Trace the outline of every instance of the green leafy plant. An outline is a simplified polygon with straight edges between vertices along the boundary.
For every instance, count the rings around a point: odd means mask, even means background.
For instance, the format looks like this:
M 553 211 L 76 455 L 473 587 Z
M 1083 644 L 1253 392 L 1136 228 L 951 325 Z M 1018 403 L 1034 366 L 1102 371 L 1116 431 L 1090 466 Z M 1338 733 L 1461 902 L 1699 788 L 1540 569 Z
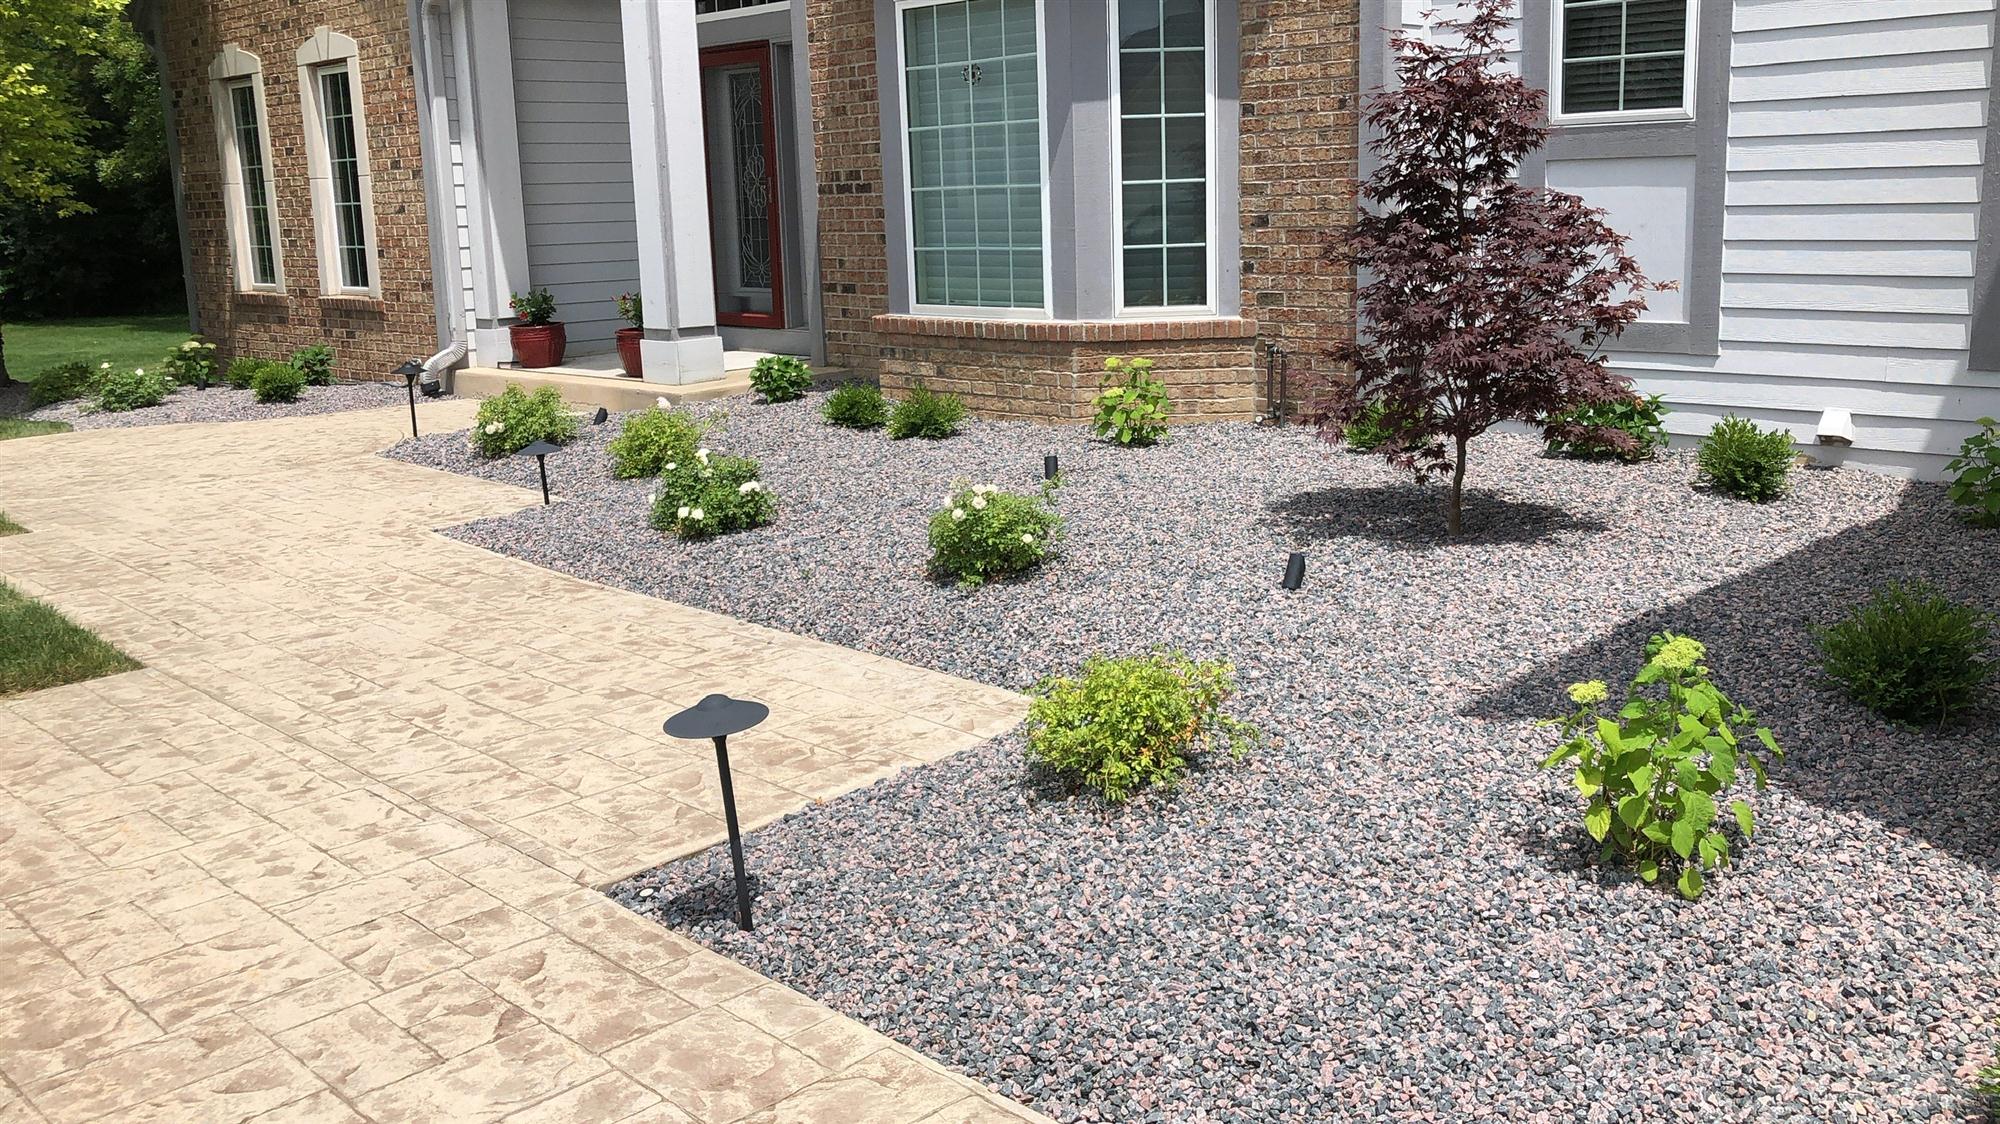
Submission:
M 954 395 L 931 392 L 920 384 L 912 388 L 908 397 L 894 407 L 888 419 L 888 432 L 893 439 L 921 438 L 934 440 L 947 438 L 957 434 L 967 412 L 963 401 Z
M 1668 444 L 1662 420 L 1666 412 L 1658 395 L 1644 396 L 1636 395 L 1631 398 L 1587 404 L 1549 420 L 1543 428 L 1547 452 L 1554 456 L 1591 460 L 1616 459 L 1630 464 L 1650 459 Z
M 658 475 L 694 461 L 697 450 L 715 423 L 699 419 L 686 410 L 669 409 L 661 398 L 662 405 L 626 418 L 619 435 L 606 445 L 614 476 L 623 479 Z
M 268 366 L 275 365 L 273 361 L 245 356 L 234 359 L 226 370 L 225 379 L 233 389 L 250 389 L 258 372 Z
M 1142 357 L 1126 359 L 1114 355 L 1106 358 L 1104 368 L 1107 373 L 1103 387 L 1092 403 L 1095 410 L 1094 430 L 1098 436 L 1112 439 L 1121 445 L 1152 445 L 1166 434 L 1170 403 L 1165 384 L 1152 376 L 1154 361 Z
M 757 360 L 749 377 L 750 385 L 768 404 L 794 400 L 803 396 L 812 384 L 812 374 L 809 365 L 796 357 L 784 355 L 769 355 Z
M 873 429 L 882 427 L 887 422 L 889 407 L 880 389 L 872 384 L 850 382 L 842 385 L 829 395 L 822 407 L 823 416 L 830 424 L 853 429 Z
M 2000 1124 L 2000 1060 L 1982 1067 L 1977 1073 L 1973 1092 L 1987 1102 L 1987 1121 Z
M 265 365 L 257 371 L 253 379 L 251 389 L 256 402 L 268 404 L 295 402 L 300 396 L 307 382 L 308 375 L 302 370 L 289 364 L 270 363 Z
M 160 405 L 176 388 L 168 376 L 156 368 L 150 372 L 142 368 L 126 371 L 114 372 L 102 377 L 97 388 L 96 409 L 107 412 L 121 412 Z
M 1225 749 L 1240 760 L 1259 736 L 1255 728 L 1225 713 L 1223 707 L 1234 691 L 1232 665 L 1217 661 L 1197 661 L 1181 653 L 1162 650 L 1145 656 L 1116 658 L 1096 654 L 1087 658 L 1078 677 L 1052 676 L 1036 684 L 1026 726 L 1027 752 L 1030 760 L 1101 794 L 1107 802 L 1121 803 L 1136 789 L 1147 786 L 1170 787 L 1184 775 L 1192 760 L 1209 751 Z
M 1994 668 L 1987 657 L 1992 643 L 1991 616 L 1975 608 L 1954 603 L 1925 584 L 1890 583 L 1877 591 L 1872 600 L 1835 624 L 1815 630 L 1823 671 L 1858 703 L 1896 722 L 1941 724 L 1976 702 Z
M 1374 452 L 1390 439 L 1390 434 L 1384 425 L 1385 406 L 1377 398 L 1362 405 L 1354 417 L 1341 427 L 1341 438 L 1346 448 L 1355 452 Z
M 1796 460 L 1790 433 L 1782 428 L 1764 430 L 1748 419 L 1731 416 L 1718 421 L 1699 447 L 1696 458 L 1697 476 L 1721 492 L 1755 502 L 1766 502 L 1783 495 L 1789 485 L 1789 475 Z
M 532 326 L 546 325 L 553 322 L 556 314 L 556 302 L 548 289 L 537 289 L 525 294 L 519 293 L 510 294 L 510 308 L 522 323 Z
M 331 386 L 334 380 L 335 353 L 328 344 L 314 344 L 295 350 L 290 356 L 289 365 L 302 373 L 305 386 Z
M 1946 490 L 1951 502 L 1959 508 L 1964 518 L 1975 525 L 1989 527 L 2000 526 L 2000 424 L 1990 417 L 1981 417 L 1977 423 L 1982 429 L 1964 441 L 1957 456 L 1946 465 L 1946 472 L 1953 477 Z
M 1732 786 L 1746 764 L 1758 790 L 1766 787 L 1766 767 L 1754 746 L 1738 736 L 1748 732 L 1775 760 L 1784 754 L 1768 728 L 1754 725 L 1754 713 L 1732 702 L 1710 681 L 1703 644 L 1668 632 L 1650 639 L 1647 662 L 1635 678 L 1628 699 L 1613 718 L 1598 713 L 1609 692 L 1601 680 L 1574 684 L 1567 691 L 1576 708 L 1567 716 L 1542 723 L 1559 727 L 1564 743 L 1541 764 L 1549 770 L 1574 761 L 1573 784 L 1586 801 L 1585 828 L 1602 845 L 1605 858 L 1616 854 L 1632 862 L 1643 880 L 1652 884 L 1679 864 L 1678 890 L 1690 900 L 1703 892 L 1705 874 L 1730 864 L 1730 842 L 1720 823 L 1717 796 Z M 1754 836 L 1755 819 L 1749 803 L 1737 798 L 1727 806 L 1744 841 Z
M 1022 571 L 1042 563 L 1061 535 L 1061 519 L 1042 497 L 1004 492 L 992 485 L 959 484 L 946 496 L 946 504 L 929 521 L 928 539 L 932 554 L 928 568 L 935 577 L 956 579 L 965 588 Z
M 183 342 L 162 364 L 162 368 L 179 384 L 185 386 L 203 386 L 215 376 L 217 366 L 216 345 L 196 337 Z
M 481 403 L 471 433 L 471 442 L 474 449 L 486 458 L 509 455 L 537 441 L 544 440 L 563 445 L 575 437 L 578 426 L 577 419 L 554 386 L 542 386 L 529 395 L 517 384 L 509 384 L 502 393 Z
M 28 407 L 33 408 L 94 396 L 99 381 L 109 370 L 109 363 L 94 369 L 84 362 L 72 361 L 48 368 L 39 373 L 29 386 Z
M 649 525 L 685 540 L 698 540 L 769 524 L 775 513 L 775 496 L 760 482 L 758 462 L 749 458 L 714 454 L 699 446 L 689 460 L 661 473 L 659 489 L 653 494 Z
M 618 316 L 633 328 L 643 327 L 643 302 L 640 294 L 626 293 L 616 297 Z

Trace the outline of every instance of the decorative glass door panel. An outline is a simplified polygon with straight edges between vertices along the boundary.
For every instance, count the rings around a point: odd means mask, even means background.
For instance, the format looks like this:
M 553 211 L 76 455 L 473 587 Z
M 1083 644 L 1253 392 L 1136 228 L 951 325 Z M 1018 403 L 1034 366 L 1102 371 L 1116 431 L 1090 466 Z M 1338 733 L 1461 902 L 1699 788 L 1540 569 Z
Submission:
M 747 327 L 780 328 L 785 326 L 783 263 L 775 103 L 769 43 L 711 49 L 701 54 L 703 106 L 718 324 Z

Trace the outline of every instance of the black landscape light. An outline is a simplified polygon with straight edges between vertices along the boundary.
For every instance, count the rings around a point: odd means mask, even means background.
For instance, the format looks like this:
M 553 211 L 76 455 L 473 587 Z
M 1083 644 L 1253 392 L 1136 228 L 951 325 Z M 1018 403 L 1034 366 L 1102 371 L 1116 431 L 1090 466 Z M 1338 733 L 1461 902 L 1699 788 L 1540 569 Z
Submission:
M 1045 480 L 1054 480 L 1058 474 L 1058 456 L 1052 453 L 1044 456 L 1043 470 Z
M 605 423 L 608 419 L 608 411 L 606 407 L 600 406 L 595 412 L 592 419 L 592 425 L 600 425 Z
M 739 929 L 752 931 L 751 905 L 726 744 L 727 736 L 753 728 L 768 716 L 769 708 L 764 704 L 748 700 L 738 700 L 719 693 L 707 695 L 695 705 L 672 716 L 664 722 L 663 731 L 674 738 L 689 739 L 711 738 L 715 749 L 734 873 Z
M 415 357 L 404 362 L 392 372 L 405 379 L 409 397 L 413 439 L 418 438 L 416 407 L 415 398 L 417 381 L 424 371 L 423 362 Z
M 543 497 L 545 506 L 550 503 L 550 496 L 545 457 L 549 454 L 558 451 L 562 447 L 545 440 L 539 440 L 518 451 L 517 456 L 534 456 L 537 460 Z
M 1289 556 L 1281 587 L 1287 590 L 1297 590 L 1301 588 L 1304 576 L 1306 555 L 1301 552 L 1292 552 Z

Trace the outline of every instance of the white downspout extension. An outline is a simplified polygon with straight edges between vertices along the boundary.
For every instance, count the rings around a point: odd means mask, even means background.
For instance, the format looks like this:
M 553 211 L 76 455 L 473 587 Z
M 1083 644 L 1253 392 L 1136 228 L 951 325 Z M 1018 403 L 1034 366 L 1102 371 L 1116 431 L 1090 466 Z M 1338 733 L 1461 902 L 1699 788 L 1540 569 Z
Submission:
M 455 338 L 444 348 L 423 361 L 423 371 L 420 384 L 426 397 L 435 397 L 442 393 L 442 374 L 456 366 L 467 357 L 468 348 L 463 339 Z

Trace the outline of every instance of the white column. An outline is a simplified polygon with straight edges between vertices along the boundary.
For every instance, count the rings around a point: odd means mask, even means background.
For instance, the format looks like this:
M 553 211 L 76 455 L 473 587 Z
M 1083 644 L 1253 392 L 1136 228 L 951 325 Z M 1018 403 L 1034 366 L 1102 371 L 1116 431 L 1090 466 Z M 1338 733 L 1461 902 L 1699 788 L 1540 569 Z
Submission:
M 482 0 L 455 0 L 451 10 L 454 54 L 459 61 L 457 81 L 474 291 L 475 325 L 471 342 L 477 364 L 490 366 L 513 359 L 507 327 L 514 317 L 508 302 L 512 293 L 530 288 L 512 70 L 510 33 L 506 5 Z
M 697 37 L 692 3 L 660 3 L 655 0 L 621 0 L 621 6 L 645 338 L 642 344 L 644 378 L 653 382 L 684 383 L 719 378 L 724 374 L 723 347 L 716 325 Z

